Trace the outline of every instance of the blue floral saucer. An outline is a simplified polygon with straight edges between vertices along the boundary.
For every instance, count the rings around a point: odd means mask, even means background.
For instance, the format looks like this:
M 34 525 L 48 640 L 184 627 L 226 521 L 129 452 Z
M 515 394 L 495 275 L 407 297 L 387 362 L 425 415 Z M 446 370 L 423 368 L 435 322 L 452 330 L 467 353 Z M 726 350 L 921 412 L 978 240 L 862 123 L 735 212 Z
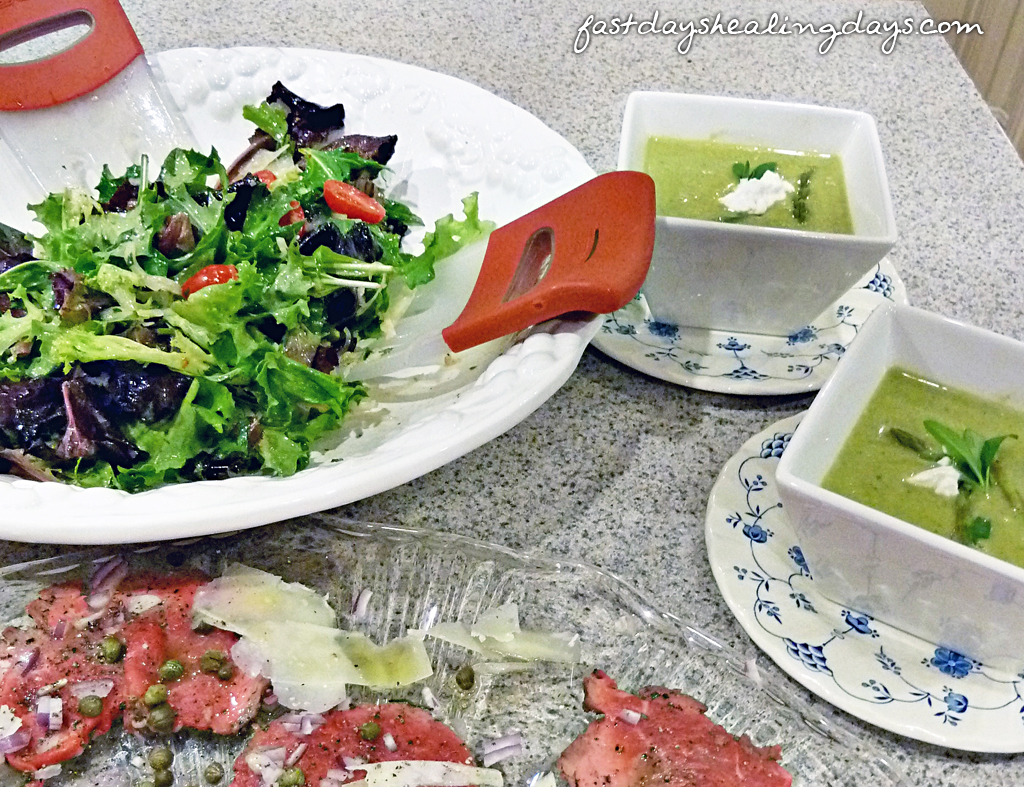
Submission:
M 621 309 L 608 316 L 592 345 L 610 357 L 648 375 L 688 387 L 715 392 L 748 395 L 782 395 L 816 391 L 823 385 L 870 313 L 886 299 L 903 304 L 907 301 L 905 288 L 894 267 L 885 257 L 875 268 L 811 324 L 788 336 L 741 334 L 678 326 L 653 320 L 642 293 Z
M 819 594 L 814 583 L 814 567 L 807 562 L 779 500 L 775 484 L 775 468 L 802 416 L 798 415 L 779 422 L 747 441 L 726 464 L 713 487 L 707 510 L 705 536 L 710 566 L 726 603 L 753 641 L 795 680 L 830 703 L 860 719 L 895 733 L 940 746 L 976 752 L 1024 753 L 1024 675 L 1001 674 L 970 657 L 918 639 L 859 612 L 833 603 Z

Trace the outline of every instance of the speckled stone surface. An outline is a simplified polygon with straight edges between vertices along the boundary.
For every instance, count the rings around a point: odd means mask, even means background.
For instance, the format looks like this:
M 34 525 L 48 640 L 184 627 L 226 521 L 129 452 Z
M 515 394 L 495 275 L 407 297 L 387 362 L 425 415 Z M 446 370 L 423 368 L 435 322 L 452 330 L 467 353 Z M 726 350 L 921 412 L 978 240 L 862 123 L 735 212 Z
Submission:
M 864 11 L 866 19 L 922 19 L 926 14 L 918 4 L 874 2 L 852 3 L 632 4 L 628 9 L 607 0 L 581 5 L 563 0 L 494 2 L 379 0 L 373 4 L 303 0 L 181 0 L 175 3 L 124 0 L 124 7 L 149 51 L 191 46 L 279 45 L 346 50 L 408 62 L 469 80 L 530 111 L 576 146 L 598 172 L 614 169 L 623 107 L 631 90 L 652 89 L 800 101 L 863 110 L 876 117 L 885 154 L 900 237 L 891 255 L 915 305 L 1024 339 L 1024 241 L 1024 167 L 949 48 L 939 36 L 901 36 L 892 54 L 881 53 L 882 35 L 839 38 L 825 56 L 817 52 L 821 36 L 697 36 L 688 55 L 675 52 L 679 36 L 594 36 L 584 54 L 573 54 L 577 29 L 590 13 L 599 19 L 634 11 L 638 18 L 693 19 L 716 14 L 766 21 L 773 11 L 795 20 L 839 24 Z M 811 398 L 743 398 L 695 392 L 647 378 L 590 350 L 569 382 L 530 418 L 486 446 L 412 483 L 346 508 L 343 513 L 361 519 L 440 528 L 523 549 L 542 550 L 594 563 L 622 574 L 668 611 L 686 607 L 695 623 L 741 649 L 754 649 L 722 601 L 706 560 L 702 531 L 706 500 L 718 470 L 750 435 L 808 406 Z M 966 787 L 1019 784 L 1024 757 L 974 756 L 939 750 L 860 725 L 865 736 L 902 764 L 912 784 Z M 7 544 L 0 547 L 3 562 L 51 554 L 60 548 Z

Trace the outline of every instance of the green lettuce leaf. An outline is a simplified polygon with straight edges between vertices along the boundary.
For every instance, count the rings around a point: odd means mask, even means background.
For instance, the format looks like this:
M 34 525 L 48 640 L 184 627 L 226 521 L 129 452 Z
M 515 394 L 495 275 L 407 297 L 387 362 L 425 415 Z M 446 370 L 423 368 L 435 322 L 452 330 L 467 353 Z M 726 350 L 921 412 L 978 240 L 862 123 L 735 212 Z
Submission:
M 401 271 L 408 286 L 412 288 L 430 281 L 434 278 L 434 264 L 439 260 L 449 256 L 467 244 L 487 237 L 496 226 L 493 222 L 479 219 L 478 192 L 474 192 L 462 200 L 465 218 L 460 220 L 454 218 L 454 214 L 449 214 L 436 221 L 434 232 L 428 232 L 424 239 L 424 251 L 416 257 L 407 257 L 402 266 Z

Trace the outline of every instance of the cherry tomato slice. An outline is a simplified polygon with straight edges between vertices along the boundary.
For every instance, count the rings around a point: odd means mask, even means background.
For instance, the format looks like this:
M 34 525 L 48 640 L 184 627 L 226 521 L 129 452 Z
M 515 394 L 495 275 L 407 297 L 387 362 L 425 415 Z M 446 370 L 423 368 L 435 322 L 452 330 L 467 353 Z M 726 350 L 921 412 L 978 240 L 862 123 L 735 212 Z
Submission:
M 324 198 L 331 210 L 354 219 L 360 219 L 368 223 L 374 224 L 380 222 L 385 216 L 385 209 L 382 204 L 353 186 L 345 182 L 334 180 L 329 180 L 324 183 Z
M 305 214 L 299 202 L 293 199 L 290 203 L 291 209 L 283 215 L 279 221 L 279 226 L 286 226 L 301 222 L 305 223 Z
M 269 186 L 277 179 L 273 172 L 265 169 L 254 172 L 254 174 L 264 185 Z
M 219 265 L 215 264 L 204 267 L 184 282 L 181 289 L 183 297 L 187 298 L 193 293 L 207 286 L 225 283 L 239 278 L 237 269 L 233 264 Z

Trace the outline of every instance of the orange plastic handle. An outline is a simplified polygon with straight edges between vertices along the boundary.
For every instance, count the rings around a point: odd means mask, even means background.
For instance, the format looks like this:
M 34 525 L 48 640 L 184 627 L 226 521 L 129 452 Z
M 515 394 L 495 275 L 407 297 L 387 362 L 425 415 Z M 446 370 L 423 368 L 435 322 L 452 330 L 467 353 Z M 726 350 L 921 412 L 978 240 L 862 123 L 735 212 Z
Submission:
M 72 26 L 82 21 L 91 21 L 92 30 L 72 47 L 43 60 L 0 66 L 0 110 L 32 110 L 58 105 L 92 92 L 118 74 L 144 51 L 118 0 L 11 0 L 0 4 L 0 51 L 42 35 Z
M 477 285 L 461 315 L 441 334 L 451 350 L 457 352 L 573 311 L 609 313 L 621 308 L 637 294 L 647 274 L 653 250 L 655 233 L 655 195 L 653 179 L 641 172 L 619 171 L 601 175 L 557 199 L 491 233 Z M 550 255 L 550 266 L 545 274 L 539 269 Z

